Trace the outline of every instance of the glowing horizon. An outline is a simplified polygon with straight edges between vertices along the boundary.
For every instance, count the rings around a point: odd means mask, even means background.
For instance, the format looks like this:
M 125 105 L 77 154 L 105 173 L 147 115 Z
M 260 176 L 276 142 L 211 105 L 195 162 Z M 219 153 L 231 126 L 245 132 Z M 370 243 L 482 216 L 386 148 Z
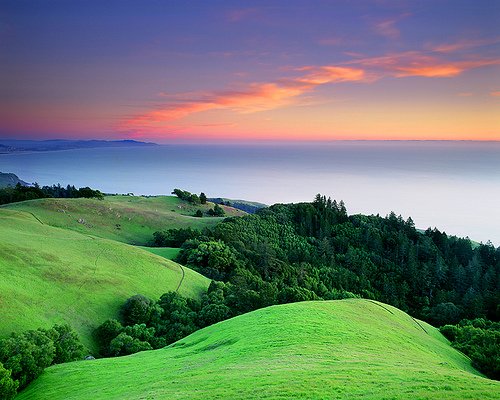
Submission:
M 328 2 L 312 7 L 309 2 L 296 0 L 284 6 L 279 2 L 232 2 L 227 4 L 199 2 L 165 4 L 129 1 L 114 3 L 55 1 L 46 6 L 34 1 L 8 2 L 1 13 L 0 47 L 2 86 L 0 98 L 0 137 L 20 138 L 131 139 L 161 141 L 230 141 L 407 140 L 500 140 L 500 30 L 496 23 L 500 15 L 500 4 L 487 1 L 399 2 Z

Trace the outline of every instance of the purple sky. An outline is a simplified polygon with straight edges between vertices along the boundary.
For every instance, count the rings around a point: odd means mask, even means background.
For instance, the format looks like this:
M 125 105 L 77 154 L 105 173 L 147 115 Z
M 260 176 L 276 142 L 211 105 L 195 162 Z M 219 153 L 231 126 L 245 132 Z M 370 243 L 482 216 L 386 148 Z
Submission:
M 459 1 L 158 1 L 44 1 L 0 0 L 0 136 L 14 138 L 133 138 L 169 141 L 280 139 L 293 140 L 348 139 L 457 139 L 500 140 L 500 2 L 492 0 Z

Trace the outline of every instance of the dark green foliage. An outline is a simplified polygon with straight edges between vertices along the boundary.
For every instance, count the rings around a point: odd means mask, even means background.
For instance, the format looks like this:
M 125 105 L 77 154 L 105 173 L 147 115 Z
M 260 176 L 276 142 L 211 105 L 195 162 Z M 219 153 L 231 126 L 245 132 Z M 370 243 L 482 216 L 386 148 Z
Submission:
M 82 359 L 85 350 L 83 346 L 79 341 L 77 334 L 67 325 L 56 325 L 52 328 L 47 330 L 41 329 L 28 331 L 21 333 L 14 333 L 8 338 L 0 340 L 0 366 L 3 365 L 0 369 L 0 391 L 5 390 L 8 392 L 8 389 L 18 385 L 21 390 L 42 373 L 45 368 L 54 364 Z M 15 384 L 10 384 L 5 372 L 2 371 L 3 368 L 9 370 Z
M 474 320 L 464 320 L 456 325 L 445 325 L 439 330 L 452 342 L 452 346 L 461 351 L 471 358 L 472 365 L 480 371 L 492 379 L 500 380 L 500 323 L 479 318 Z
M 191 197 L 191 193 L 190 192 L 175 188 L 172 192 L 172 194 L 176 195 L 179 199 L 186 201 L 190 201 Z
M 203 217 L 203 213 L 202 210 L 198 209 L 194 215 L 195 217 L 199 217 L 199 218 Z
M 193 300 L 187 299 L 175 292 L 168 292 L 161 296 L 157 304 L 162 310 L 160 315 L 152 322 L 152 326 L 156 329 L 158 335 L 164 337 L 167 343 L 171 343 L 193 332 L 197 329 L 196 321 L 197 317 L 196 312 L 200 306 Z
M 73 186 L 69 185 L 65 188 L 60 185 L 45 186 L 41 187 L 37 184 L 30 186 L 23 186 L 19 184 L 13 187 L 0 188 L 0 204 L 4 204 L 29 200 L 44 198 L 92 198 L 103 199 L 104 195 L 98 190 L 94 190 L 87 187 L 77 189 Z
M 186 241 L 182 246 L 179 261 L 214 279 L 241 283 L 242 278 L 233 278 L 237 270 L 243 269 L 253 276 L 273 286 L 277 293 L 274 301 L 281 302 L 313 298 L 331 299 L 358 296 L 386 302 L 437 325 L 456 322 L 462 318 L 486 317 L 494 320 L 499 318 L 497 306 L 500 302 L 500 249 L 496 249 L 489 243 L 473 249 L 469 240 L 450 237 L 436 229 L 429 229 L 423 235 L 416 230 L 413 221 L 391 213 L 387 217 L 355 215 L 348 217 L 344 203 L 317 194 L 314 202 L 284 205 L 278 204 L 259 210 L 256 214 L 226 219 L 212 229 L 204 231 L 204 238 Z M 255 289 L 241 289 L 232 305 L 239 311 L 246 308 L 245 304 L 255 300 Z M 221 247 L 230 256 L 230 263 L 214 257 L 214 262 L 208 262 L 213 255 L 220 255 Z
M 148 350 L 152 350 L 152 346 L 147 342 L 141 341 L 128 335 L 124 331 L 112 340 L 109 346 L 109 355 L 114 356 L 119 356 L 128 355 L 142 351 Z
M 196 239 L 192 240 L 188 240 L 182 248 L 178 258 L 182 264 L 186 264 L 196 270 L 198 270 L 210 278 L 219 280 L 224 278 L 238 266 L 237 258 L 233 250 L 221 241 L 204 241 Z
M 201 192 L 199 197 L 201 205 L 202 204 L 206 204 L 207 202 L 207 195 L 206 197 L 205 193 Z
M 460 319 L 461 312 L 459 308 L 454 304 L 450 302 L 445 303 L 441 303 L 433 307 L 432 308 L 429 314 L 429 319 L 432 324 L 436 326 L 441 326 L 447 323 L 457 323 Z
M 218 204 L 215 204 L 213 209 L 209 209 L 208 212 L 208 213 L 210 216 L 221 217 L 225 215 L 224 209 Z
M 154 301 L 142 295 L 136 295 L 129 298 L 123 306 L 121 312 L 122 310 L 122 319 L 126 325 L 131 325 L 138 324 L 149 323 L 151 319 L 158 310 L 155 306 Z
M 85 352 L 85 348 L 81 343 L 77 334 L 69 325 L 65 324 L 66 325 L 55 325 L 48 333 L 55 333 L 52 338 L 55 348 L 55 355 L 52 364 L 56 364 L 68 362 L 83 359 Z
M 104 355 L 108 355 L 109 347 L 110 342 L 123 331 L 124 328 L 120 322 L 114 319 L 108 319 L 95 330 L 95 337 L 99 345 L 101 354 Z
M 188 335 L 198 329 L 234 316 L 237 312 L 228 305 L 235 295 L 236 287 L 232 285 L 213 281 L 201 303 L 195 300 L 186 298 L 175 292 L 164 293 L 152 307 L 155 311 L 147 323 L 133 324 L 122 326 L 117 320 L 108 320 L 96 330 L 96 336 L 101 347 L 101 354 L 107 356 L 118 356 L 155 348 L 160 348 L 172 343 Z M 140 296 L 135 296 L 128 300 L 127 304 L 134 304 Z M 253 308 L 257 308 L 259 303 L 257 302 Z M 226 299 L 226 291 L 229 297 Z
M 286 287 L 280 291 L 277 299 L 279 303 L 288 303 L 313 300 L 317 300 L 320 298 L 314 292 L 305 288 L 299 287 Z
M 53 342 L 42 329 L 36 331 L 28 331 L 17 334 L 13 334 L 8 338 L 0 341 L 0 362 L 2 362 L 5 368 L 11 370 L 12 378 L 18 381 L 20 389 L 24 388 L 33 380 L 41 374 L 45 368 L 51 365 L 55 355 L 55 347 Z
M 223 304 L 208 304 L 199 311 L 198 318 L 198 322 L 200 327 L 205 327 L 226 319 L 232 314 L 231 309 L 227 306 Z
M 153 237 L 153 247 L 180 247 L 185 241 L 196 238 L 200 235 L 200 232 L 189 227 L 190 228 L 169 229 L 165 231 L 160 231 L 154 232 Z
M 172 194 L 174 194 L 179 198 L 192 204 L 196 205 L 201 204 L 205 204 L 206 202 L 206 197 L 202 192 L 199 196 L 188 191 L 186 191 L 182 190 L 177 188 L 173 190 Z M 204 202 L 202 202 L 202 198 L 202 194 L 204 198 Z
M 8 400 L 12 399 L 16 396 L 18 387 L 19 386 L 19 382 L 12 379 L 10 370 L 5 369 L 0 361 L 0 399 Z

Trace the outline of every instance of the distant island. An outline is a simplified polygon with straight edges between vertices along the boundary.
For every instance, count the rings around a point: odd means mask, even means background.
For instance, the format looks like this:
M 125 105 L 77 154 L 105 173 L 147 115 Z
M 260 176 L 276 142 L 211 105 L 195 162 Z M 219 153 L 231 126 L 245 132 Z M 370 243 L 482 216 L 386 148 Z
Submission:
M 45 140 L 41 141 L 31 140 L 0 140 L 0 154 L 19 152 L 48 151 L 55 151 L 76 149 L 91 148 L 129 147 L 159 146 L 155 143 L 149 142 L 143 142 L 132 140 L 120 140 L 116 141 L 98 140 Z
M 22 185 L 22 186 L 26 186 L 30 184 L 22 180 L 16 175 L 12 173 L 6 173 L 0 172 L 0 188 L 9 187 L 13 187 L 17 185 L 18 183 Z

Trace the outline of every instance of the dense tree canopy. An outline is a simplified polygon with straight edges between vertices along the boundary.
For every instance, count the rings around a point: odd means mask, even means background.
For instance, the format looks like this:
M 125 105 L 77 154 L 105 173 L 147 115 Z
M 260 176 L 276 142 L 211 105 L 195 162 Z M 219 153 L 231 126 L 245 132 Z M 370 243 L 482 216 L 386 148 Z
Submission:
M 46 367 L 55 364 L 82 359 L 85 350 L 77 335 L 69 325 L 55 325 L 52 329 L 44 329 L 32 330 L 19 333 L 13 333 L 10 337 L 0 340 L 0 394 L 2 390 L 8 391 L 14 387 L 22 389 L 41 374 Z M 13 384 L 11 384 L 8 376 L 10 373 Z M 10 370 L 8 374 L 3 370 Z
M 498 321 L 500 296 L 500 249 L 495 249 L 490 243 L 473 246 L 470 240 L 450 237 L 436 229 L 429 229 L 424 233 L 417 231 L 411 218 L 404 220 L 392 213 L 386 217 L 356 215 L 348 216 L 344 203 L 317 195 L 313 203 L 278 204 L 243 217 L 228 218 L 196 239 L 185 241 L 179 256 L 179 261 L 215 279 L 246 284 L 254 278 L 273 285 L 276 293 L 273 303 L 295 298 L 316 298 L 330 299 L 354 295 L 386 302 L 437 325 L 457 322 L 461 319 L 483 317 Z
M 41 187 L 37 184 L 30 186 L 24 186 L 18 184 L 14 187 L 0 188 L 0 204 L 4 204 L 29 200 L 44 198 L 92 198 L 103 199 L 104 195 L 99 190 L 95 190 L 88 187 L 77 189 L 73 186 L 69 185 L 65 187 L 59 185 L 45 186 Z

